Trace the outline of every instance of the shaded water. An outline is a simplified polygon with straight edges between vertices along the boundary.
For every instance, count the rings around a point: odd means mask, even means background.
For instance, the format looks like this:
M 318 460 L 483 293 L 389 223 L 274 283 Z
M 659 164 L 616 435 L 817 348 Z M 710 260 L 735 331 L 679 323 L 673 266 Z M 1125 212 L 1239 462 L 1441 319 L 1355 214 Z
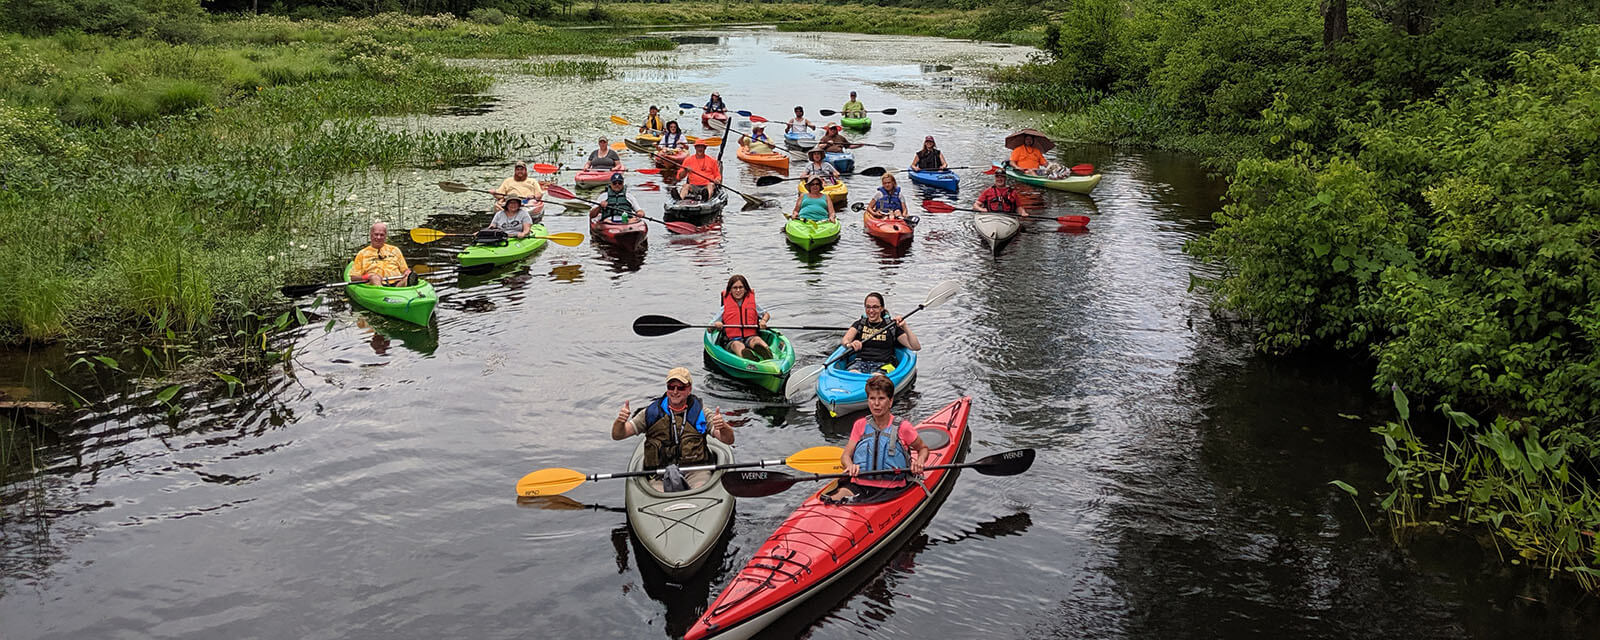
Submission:
M 524 263 L 476 278 L 435 278 L 445 296 L 433 328 L 411 328 L 353 309 L 337 296 L 296 334 L 293 366 L 251 380 L 240 398 L 193 379 L 176 417 L 152 397 L 158 383 L 112 376 L 106 401 L 74 423 L 45 430 L 44 475 L 3 488 L 5 519 L 0 532 L 0 638 L 226 637 L 367 638 L 659 637 L 681 633 L 804 493 L 743 501 L 718 561 L 694 581 L 668 583 L 629 537 L 618 483 L 586 484 L 559 501 L 518 506 L 512 485 L 523 473 L 553 465 L 593 472 L 621 471 L 633 447 L 607 435 L 618 404 L 657 396 L 666 368 L 691 366 L 699 395 L 734 418 L 741 458 L 768 458 L 842 438 L 843 426 L 707 369 L 696 332 L 640 339 L 628 327 L 643 312 L 706 319 L 728 274 L 747 273 L 763 304 L 784 324 L 847 324 L 867 291 L 884 291 L 893 312 L 909 311 L 933 283 L 952 278 L 965 288 L 952 302 L 912 319 L 925 346 L 916 387 L 897 401 L 897 413 L 919 419 L 962 395 L 973 395 L 973 457 L 1024 446 L 1041 451 L 1030 474 L 1004 479 L 965 473 L 924 532 L 842 598 L 810 605 L 772 637 L 1337 638 L 1370 637 L 1487 638 L 1580 636 L 1594 606 L 1562 585 L 1506 569 L 1471 541 L 1421 541 L 1403 554 L 1372 534 L 1332 478 L 1376 490 L 1386 473 L 1365 426 L 1388 415 L 1366 388 L 1364 368 L 1320 360 L 1268 360 L 1251 354 L 1248 335 L 1214 319 L 1188 285 L 1194 266 L 1180 246 L 1206 229 L 1222 189 L 1190 157 L 1062 146 L 1062 160 L 1098 164 L 1107 176 L 1092 198 L 1043 193 L 1055 212 L 1093 215 L 1090 233 L 1028 232 L 992 259 L 963 216 L 924 214 L 912 247 L 896 253 L 873 242 L 850 215 L 839 246 L 810 256 L 786 247 L 777 208 L 727 213 L 718 231 L 674 238 L 655 226 L 644 251 L 551 247 Z M 393 121 L 395 127 L 510 129 L 582 140 L 621 133 L 606 116 L 641 117 L 647 105 L 699 101 L 718 88 L 731 106 L 782 120 L 794 104 L 837 109 L 853 87 L 870 108 L 898 107 L 862 140 L 897 143 L 896 151 L 858 150 L 858 166 L 903 166 L 923 135 L 936 135 L 952 164 L 982 166 L 999 157 L 999 138 L 1028 117 L 971 104 L 957 94 L 984 67 L 1023 59 L 1026 49 L 936 39 L 738 30 L 694 34 L 703 40 L 626 64 L 617 79 L 592 82 L 510 75 L 479 108 Z M 372 214 L 456 232 L 476 228 L 487 203 L 427 186 L 446 178 L 492 188 L 504 166 L 404 173 L 350 187 Z M 70 356 L 8 353 L 4 375 L 46 388 L 37 372 Z M 791 205 L 794 186 L 745 189 L 764 173 L 728 154 L 730 184 Z M 820 361 L 838 338 L 828 332 L 791 332 L 804 364 Z M 448 265 L 459 245 L 400 243 L 412 262 Z M 582 219 L 550 210 L 551 231 L 586 231 Z M 965 205 L 987 177 L 963 170 Z M 577 163 L 572 148 L 531 158 Z M 659 212 L 661 193 L 641 191 L 649 209 Z M 873 180 L 854 178 L 853 194 L 867 193 Z M 364 229 L 349 228 L 352 252 Z

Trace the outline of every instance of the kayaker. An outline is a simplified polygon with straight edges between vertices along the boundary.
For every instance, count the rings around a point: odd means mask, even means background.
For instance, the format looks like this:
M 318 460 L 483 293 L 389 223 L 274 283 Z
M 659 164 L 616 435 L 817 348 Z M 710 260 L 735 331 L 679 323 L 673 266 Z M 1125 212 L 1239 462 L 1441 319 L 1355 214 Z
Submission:
M 718 408 L 709 415 L 704 414 L 702 401 L 692 393 L 692 377 L 688 368 L 678 367 L 668 371 L 665 394 L 637 414 L 631 411 L 628 401 L 624 403 L 611 426 L 611 436 L 615 441 L 642 434 L 646 437 L 643 465 L 645 469 L 659 469 L 673 465 L 665 474 L 675 485 L 680 474 L 687 485 L 669 489 L 675 491 L 694 489 L 704 485 L 712 476 L 711 471 L 695 471 L 677 474 L 676 466 L 715 464 L 714 456 L 704 441 L 707 434 L 727 444 L 734 444 L 735 435 Z M 661 475 L 649 481 L 657 491 L 668 491 Z
M 521 207 L 522 199 L 515 197 L 510 197 L 505 200 L 505 209 L 495 213 L 488 227 L 478 233 L 479 242 L 496 242 L 504 240 L 506 237 L 523 238 L 528 236 L 533 222 L 530 215 Z
M 369 245 L 360 250 L 354 259 L 350 273 L 352 282 L 364 282 L 377 286 L 413 286 L 415 278 L 399 248 L 386 243 L 388 231 L 387 223 L 379 221 L 374 223 L 369 230 Z
M 694 144 L 695 152 L 681 161 L 681 165 L 688 173 L 686 183 L 679 186 L 679 199 L 697 199 L 701 201 L 710 201 L 716 194 L 722 177 L 720 163 L 715 159 L 706 154 L 707 145 L 704 139 L 697 139 Z
M 1051 161 L 1045 156 L 1044 151 L 1034 145 L 1031 138 L 1023 137 L 1021 143 L 1012 150 L 1009 160 L 1009 164 L 1020 171 L 1032 175 L 1057 177 L 1064 174 L 1066 170 L 1058 164 Z
M 647 117 L 638 131 L 642 134 L 660 134 L 665 128 L 665 123 L 661 117 L 657 106 L 653 105 L 649 107 L 649 111 Z
M 832 164 L 824 161 L 825 153 L 821 148 L 814 148 L 807 153 L 809 162 L 805 168 L 804 179 L 808 181 L 814 178 L 822 178 L 824 185 L 838 184 L 839 180 L 839 172 Z
M 786 127 L 786 133 L 806 133 L 815 128 L 804 115 L 803 107 L 797 105 L 794 109 L 795 117 L 788 121 Z
M 880 187 L 871 201 L 867 204 L 867 211 L 876 216 L 897 219 L 904 219 L 907 214 L 906 206 L 894 175 L 885 173 L 882 177 Z
M 713 92 L 710 97 L 704 108 L 705 112 L 710 113 L 726 113 L 727 109 L 725 104 L 719 93 Z
M 842 127 L 836 123 L 829 122 L 824 128 L 824 135 L 818 139 L 816 148 L 829 153 L 840 153 L 844 151 L 850 143 L 841 133 Z
M 656 146 L 661 149 L 669 151 L 680 149 L 687 149 L 688 145 L 680 126 L 676 121 L 670 121 L 666 123 L 664 131 Z
M 641 205 L 631 194 L 626 191 L 623 174 L 617 172 L 611 176 L 608 188 L 603 193 L 604 197 L 603 206 L 596 208 L 598 215 L 607 217 L 610 221 L 622 223 L 630 221 L 633 216 L 643 216 L 644 212 Z
M 922 149 L 915 154 L 912 169 L 923 171 L 948 170 L 948 166 L 941 151 L 937 150 L 934 136 L 925 136 Z
M 517 161 L 514 166 L 513 176 L 505 179 L 495 190 L 495 208 L 497 212 L 503 209 L 506 197 L 513 196 L 528 200 L 542 200 L 544 196 L 544 189 L 541 183 L 536 179 L 529 179 L 527 165 L 524 161 Z
M 905 487 L 912 478 L 923 473 L 930 451 L 911 422 L 893 415 L 890 410 L 893 404 L 894 384 L 885 376 L 880 374 L 871 376 L 866 383 L 867 402 L 869 414 L 855 421 L 841 460 L 845 473 L 852 476 L 839 481 L 835 489 L 823 496 L 825 502 L 839 503 L 865 499 L 884 492 Z M 906 468 L 910 473 L 859 475 L 864 472 Z
M 857 92 L 851 90 L 850 95 L 850 100 L 843 105 L 841 112 L 842 117 L 857 119 L 865 116 L 865 109 L 864 104 L 857 100 Z
M 584 166 L 584 170 L 612 170 L 621 165 L 620 156 L 615 150 L 611 149 L 607 138 L 601 136 L 598 140 L 598 148 L 590 153 Z
M 864 301 L 864 315 L 848 329 L 841 340 L 841 344 L 856 354 L 848 370 L 865 373 L 876 372 L 887 367 L 892 370 L 896 358 L 895 351 L 897 347 L 902 346 L 913 351 L 919 351 L 921 346 L 919 340 L 902 317 L 888 318 L 884 304 L 884 300 L 881 294 L 874 292 L 868 294 Z
M 794 208 L 791 213 L 785 216 L 790 219 L 802 219 L 817 222 L 825 221 L 838 222 L 831 198 L 823 193 L 823 179 L 819 177 L 810 177 L 807 182 L 807 192 L 799 195 Z
M 1003 171 L 996 170 L 994 184 L 980 193 L 974 207 L 984 212 L 1005 213 L 1013 213 L 1022 217 L 1030 216 L 1027 210 L 1021 206 L 1015 190 L 1009 186 L 1009 180 Z
M 752 133 L 742 139 L 746 153 L 757 154 L 768 154 L 773 153 L 774 149 L 769 138 L 764 130 L 764 125 L 757 124 L 752 127 Z
M 759 336 L 759 331 L 767 328 L 771 315 L 756 302 L 754 293 L 743 275 L 735 274 L 729 279 L 721 296 L 722 310 L 713 322 L 709 332 L 721 331 L 724 346 L 736 356 L 749 359 L 772 359 L 771 347 Z M 751 358 L 745 355 L 747 350 L 758 358 Z M 758 328 L 748 328 L 753 325 Z

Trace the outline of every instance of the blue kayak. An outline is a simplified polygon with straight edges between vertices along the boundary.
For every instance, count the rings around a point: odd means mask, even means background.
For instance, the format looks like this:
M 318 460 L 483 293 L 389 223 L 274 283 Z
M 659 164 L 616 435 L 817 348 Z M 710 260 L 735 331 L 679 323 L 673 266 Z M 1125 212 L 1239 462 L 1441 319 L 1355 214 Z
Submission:
M 909 175 L 912 182 L 958 192 L 959 179 L 953 172 L 946 170 L 923 171 L 911 170 Z
M 838 359 L 822 371 L 818 378 L 816 391 L 818 399 L 833 417 L 867 409 L 866 382 L 873 374 L 848 371 L 847 367 L 855 359 L 853 354 L 845 356 L 846 347 L 840 346 L 829 357 Z M 884 372 L 893 384 L 897 394 L 911 382 L 915 375 L 917 356 L 913 350 L 902 347 L 896 349 L 896 361 L 892 370 Z
M 816 137 L 813 133 L 807 132 L 785 132 L 784 137 L 785 141 L 789 146 L 801 149 L 808 149 L 814 147 L 817 141 Z
M 847 151 L 843 152 L 829 152 L 824 154 L 824 161 L 832 165 L 841 173 L 852 173 L 854 166 L 854 158 L 853 153 Z

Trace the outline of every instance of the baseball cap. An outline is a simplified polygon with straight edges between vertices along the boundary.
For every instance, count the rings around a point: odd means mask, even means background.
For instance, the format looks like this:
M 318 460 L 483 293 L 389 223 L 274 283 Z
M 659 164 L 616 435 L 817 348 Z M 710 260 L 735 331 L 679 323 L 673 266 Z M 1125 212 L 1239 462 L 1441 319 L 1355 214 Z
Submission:
M 670 370 L 667 375 L 667 382 L 671 382 L 675 380 L 683 383 L 692 385 L 692 377 L 691 373 L 687 368 L 681 367 L 677 367 Z

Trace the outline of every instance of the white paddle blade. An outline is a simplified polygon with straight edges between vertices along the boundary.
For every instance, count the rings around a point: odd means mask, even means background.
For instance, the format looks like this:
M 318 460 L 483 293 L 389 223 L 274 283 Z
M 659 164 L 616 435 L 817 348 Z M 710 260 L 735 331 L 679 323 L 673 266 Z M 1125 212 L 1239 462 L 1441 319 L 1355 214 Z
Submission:
M 924 308 L 936 306 L 948 300 L 960 291 L 960 286 L 958 282 L 951 280 L 947 280 L 937 285 L 930 290 L 927 297 L 922 305 Z
M 819 376 L 824 367 L 820 365 L 811 365 L 791 374 L 786 384 L 784 394 L 786 399 L 792 402 L 796 401 L 796 396 L 812 391 L 814 387 L 813 381 Z

